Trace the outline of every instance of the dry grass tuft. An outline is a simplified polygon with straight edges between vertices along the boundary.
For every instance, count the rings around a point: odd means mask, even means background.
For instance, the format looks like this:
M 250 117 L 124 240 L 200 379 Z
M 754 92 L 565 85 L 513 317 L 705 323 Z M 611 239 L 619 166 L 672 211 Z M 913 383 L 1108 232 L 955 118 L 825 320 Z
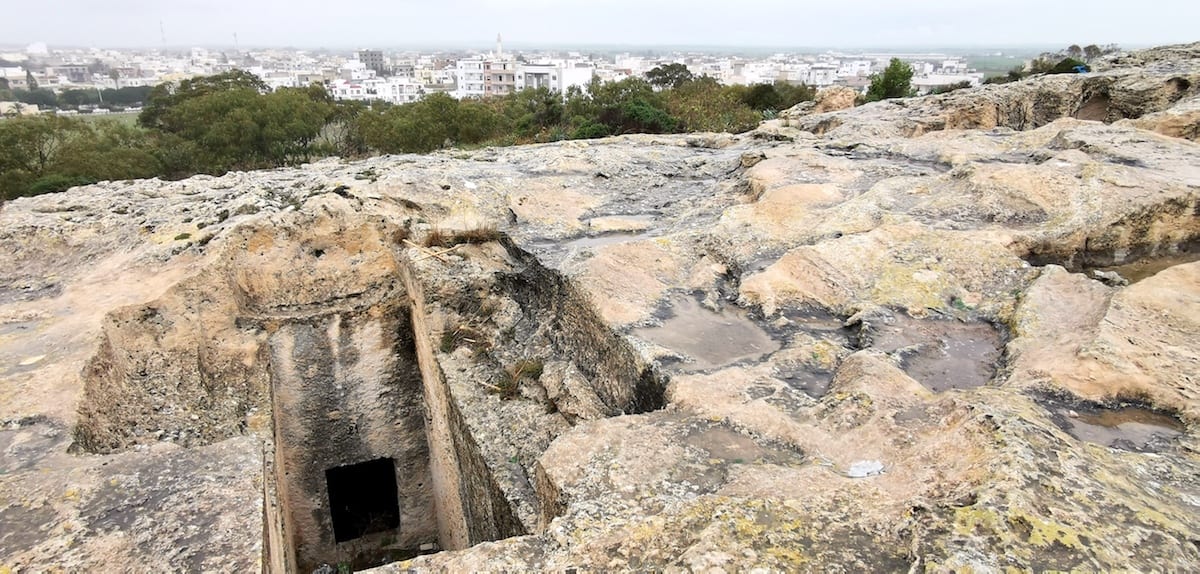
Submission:
M 465 344 L 469 345 L 475 348 L 486 345 L 483 335 L 468 326 L 460 326 L 452 330 L 448 330 L 444 331 L 441 337 L 439 348 L 440 352 L 448 354 L 451 353 L 459 347 Z
M 520 385 L 523 380 L 538 380 L 543 372 L 544 365 L 542 361 L 526 359 L 519 361 L 511 367 L 502 372 L 496 385 L 488 386 L 504 400 L 510 400 L 518 397 L 520 393 Z
M 493 226 L 486 225 L 468 229 L 448 232 L 435 227 L 427 234 L 424 240 L 424 246 L 432 248 L 439 247 L 451 247 L 462 244 L 481 244 L 499 240 L 502 236 L 501 232 Z

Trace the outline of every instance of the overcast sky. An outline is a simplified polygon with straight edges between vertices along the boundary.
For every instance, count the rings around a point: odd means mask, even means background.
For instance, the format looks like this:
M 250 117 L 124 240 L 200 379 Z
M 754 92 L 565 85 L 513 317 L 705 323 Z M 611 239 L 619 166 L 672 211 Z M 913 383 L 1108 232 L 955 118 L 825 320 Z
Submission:
M 4 2 L 0 43 L 88 46 L 161 46 L 160 21 L 169 46 L 232 45 L 235 32 L 241 46 L 359 47 L 479 45 L 492 42 L 499 31 L 510 45 L 686 45 L 809 47 L 1022 45 L 1117 44 L 1128 46 L 1200 41 L 1200 1 L 1196 0 L 721 0 L 54 0 Z

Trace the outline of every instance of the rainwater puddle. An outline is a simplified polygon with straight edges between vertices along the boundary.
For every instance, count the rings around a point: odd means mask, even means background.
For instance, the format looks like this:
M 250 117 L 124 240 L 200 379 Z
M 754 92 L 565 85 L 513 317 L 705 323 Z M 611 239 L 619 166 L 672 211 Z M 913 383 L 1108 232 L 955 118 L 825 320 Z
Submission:
M 813 341 L 831 345 L 836 348 L 851 349 L 856 346 L 857 335 L 844 325 L 844 319 L 822 309 L 786 309 L 781 316 L 788 322 L 782 325 L 778 323 L 773 324 L 773 333 L 784 339 L 798 333 L 804 333 L 811 337 Z M 817 362 L 777 363 L 774 376 L 793 389 L 799 391 L 812 398 L 819 399 L 827 394 L 833 378 L 833 374 L 836 364 L 821 365 Z M 817 345 L 813 345 L 814 353 Z
M 543 239 L 533 242 L 531 246 L 541 249 L 569 252 L 643 240 L 655 237 L 654 233 L 649 229 L 650 225 L 658 216 L 650 214 L 643 215 L 628 215 L 599 217 L 588 220 L 588 224 L 593 226 L 593 233 L 586 236 L 563 240 Z
M 899 315 L 891 324 L 872 324 L 863 341 L 865 346 L 897 355 L 905 372 L 934 392 L 941 392 L 953 389 L 966 389 L 979 387 L 985 384 L 995 375 L 997 363 L 1001 356 L 1002 343 L 999 333 L 988 323 L 979 321 L 967 322 L 931 319 L 921 320 Z
M 573 251 L 577 250 L 638 241 L 652 237 L 650 233 L 621 233 L 617 232 L 579 238 L 560 243 L 554 245 L 567 251 Z
M 814 399 L 819 399 L 826 395 L 833 379 L 833 374 L 828 372 L 821 372 L 811 368 L 801 367 L 787 369 L 781 368 L 776 370 L 775 376 L 790 387 L 803 393 Z
M 587 223 L 590 228 L 599 232 L 612 231 L 639 231 L 649 227 L 660 217 L 656 214 L 649 213 L 645 214 L 617 215 L 598 216 L 588 219 Z
M 702 429 L 697 429 L 689 433 L 684 440 L 684 444 L 704 450 L 709 458 L 727 463 L 762 463 L 782 465 L 799 465 L 805 462 L 804 457 L 799 453 L 783 448 L 770 448 L 762 446 L 746 435 L 728 428 L 718 426 Z
M 616 215 L 598 216 L 584 221 L 591 230 L 590 234 L 572 239 L 543 239 L 532 242 L 532 246 L 539 249 L 567 252 L 573 252 L 581 250 L 648 239 L 656 236 L 651 228 L 659 215 L 649 214 Z
M 4 324 L 0 324 L 0 336 L 12 334 L 24 334 L 31 333 L 35 331 L 40 321 L 33 320 L 35 321 L 23 321 Z
M 931 416 L 926 405 L 914 405 L 898 412 L 894 414 L 893 419 L 896 423 L 902 424 L 911 423 L 919 423 L 927 421 Z
M 1112 448 L 1136 452 L 1158 452 L 1166 448 L 1171 440 L 1181 435 L 1185 429 L 1184 425 L 1174 417 L 1139 407 L 1116 408 L 1076 412 L 1065 409 L 1058 410 L 1053 418 L 1057 425 L 1077 439 Z
M 744 274 L 747 275 L 761 272 L 777 262 L 782 257 L 779 255 L 764 255 L 748 261 L 744 267 Z
M 814 309 L 805 309 L 801 310 L 785 310 L 781 315 L 796 325 L 797 329 L 817 336 L 824 335 L 830 338 L 843 339 L 848 341 L 853 338 L 853 330 L 845 326 L 845 319 L 822 310 Z
M 1131 284 L 1136 283 L 1152 276 L 1170 267 L 1177 265 L 1200 261 L 1200 248 L 1193 251 L 1155 258 L 1145 259 L 1122 265 L 1095 268 L 1095 270 L 1106 272 L 1115 272 Z
M 741 361 L 756 359 L 780 349 L 781 345 L 753 321 L 741 309 L 726 307 L 719 313 L 704 308 L 696 298 L 689 296 L 673 296 L 668 311 L 669 315 L 660 326 L 634 329 L 633 335 L 690 358 L 691 362 L 684 363 L 679 368 L 684 371 L 700 371 L 728 365 Z

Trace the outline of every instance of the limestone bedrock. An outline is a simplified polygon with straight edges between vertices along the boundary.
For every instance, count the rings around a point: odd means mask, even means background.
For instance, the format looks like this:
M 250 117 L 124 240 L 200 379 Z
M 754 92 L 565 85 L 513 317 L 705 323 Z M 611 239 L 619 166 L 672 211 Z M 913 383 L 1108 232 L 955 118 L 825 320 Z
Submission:
M 106 182 L 4 204 L 0 212 L 0 571 L 89 571 L 143 564 L 152 571 L 311 571 L 321 562 L 390 571 L 534 571 L 1186 571 L 1200 569 L 1200 251 L 1200 43 L 1108 56 L 1088 74 L 1059 75 L 844 109 L 845 92 L 790 111 L 746 134 L 638 135 L 507 148 L 315 162 L 295 168 L 185 179 Z M 382 457 L 395 459 L 402 509 L 396 534 L 335 544 L 328 530 L 323 468 Z M 420 247 L 431 233 L 481 237 L 450 250 Z M 1148 269 L 1122 281 L 1092 270 Z

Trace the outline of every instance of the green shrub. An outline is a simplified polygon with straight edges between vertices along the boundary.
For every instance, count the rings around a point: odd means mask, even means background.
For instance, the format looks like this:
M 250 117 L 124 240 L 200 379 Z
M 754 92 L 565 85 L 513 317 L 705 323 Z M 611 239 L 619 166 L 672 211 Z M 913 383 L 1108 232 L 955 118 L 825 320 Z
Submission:
M 1086 70 L 1090 69 L 1086 63 L 1077 59 L 1068 57 L 1063 59 L 1053 66 L 1047 73 L 1050 74 L 1059 74 L 1076 73 L 1075 67 L 1081 66 Z
M 29 187 L 27 191 L 24 195 L 31 196 L 65 191 L 73 187 L 94 183 L 96 182 L 88 177 L 59 174 L 50 174 L 37 179 Z
M 589 122 L 576 128 L 570 135 L 571 139 L 587 139 L 602 138 L 611 135 L 607 126 L 599 123 Z

